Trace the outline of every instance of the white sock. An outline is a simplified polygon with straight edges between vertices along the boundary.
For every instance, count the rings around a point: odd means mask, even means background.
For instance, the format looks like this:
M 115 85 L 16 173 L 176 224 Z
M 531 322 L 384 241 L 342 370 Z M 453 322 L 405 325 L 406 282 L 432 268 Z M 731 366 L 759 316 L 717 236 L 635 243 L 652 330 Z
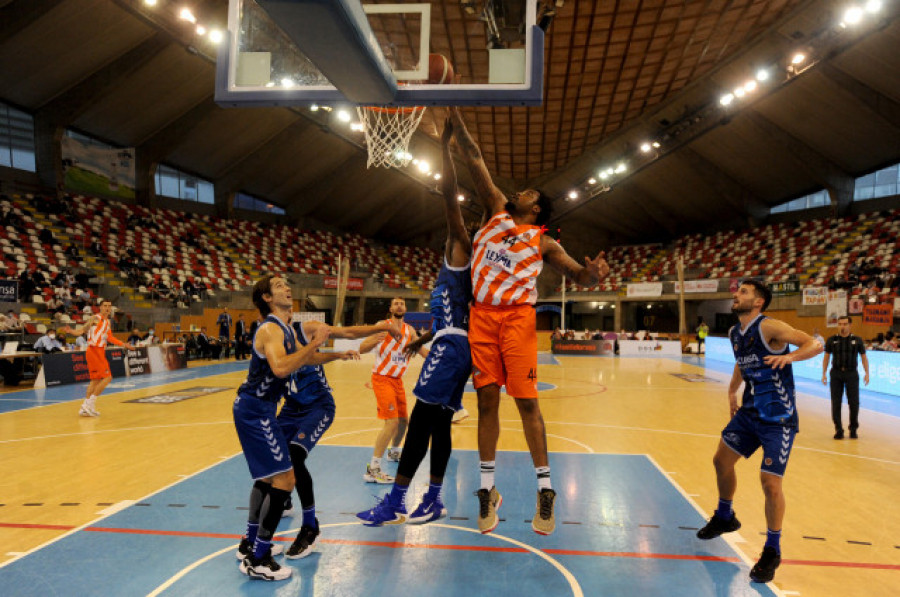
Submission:
M 552 489 L 551 484 L 550 473 L 550 469 L 549 465 L 544 467 L 535 467 L 536 474 L 538 483 L 538 490 L 545 489 Z
M 490 490 L 495 484 L 494 476 L 495 474 L 495 461 L 480 461 L 480 468 L 481 488 Z
M 370 468 L 373 469 L 380 469 L 381 467 L 382 458 L 380 457 L 372 457 L 372 458 L 370 462 Z

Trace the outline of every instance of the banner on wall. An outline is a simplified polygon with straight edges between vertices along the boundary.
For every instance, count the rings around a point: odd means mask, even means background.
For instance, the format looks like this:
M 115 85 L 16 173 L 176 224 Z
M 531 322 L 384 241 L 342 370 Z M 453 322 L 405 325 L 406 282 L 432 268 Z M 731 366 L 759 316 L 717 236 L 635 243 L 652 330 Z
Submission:
M 882 305 L 866 305 L 864 308 L 863 320 L 865 324 L 880 325 L 890 326 L 893 321 L 893 310 L 891 305 L 884 304 Z
M 296 322 L 317 321 L 325 323 L 325 312 L 292 312 L 292 323 Z
M 863 313 L 863 309 L 864 303 L 862 299 L 856 298 L 852 298 L 848 300 L 848 310 L 849 314 L 853 315 L 857 315 Z
M 61 141 L 62 160 L 65 173 L 65 188 L 87 194 L 131 198 L 135 198 L 135 165 L 133 148 L 115 148 L 103 147 L 87 144 L 65 135 Z
M 647 283 L 631 283 L 627 284 L 627 297 L 658 297 L 662 295 L 663 284 L 660 282 L 649 282 Z
M 837 327 L 837 321 L 839 317 L 847 315 L 847 294 L 845 290 L 828 291 L 826 306 L 826 323 L 827 327 Z
M 793 280 L 776 282 L 769 285 L 772 292 L 773 296 L 785 296 L 800 294 L 800 285 L 799 281 Z
M 827 287 L 807 287 L 802 289 L 802 304 L 805 306 L 822 305 L 826 305 L 828 292 Z
M 718 280 L 693 280 L 691 281 L 685 281 L 684 293 L 715 293 L 718 289 Z M 674 292 L 679 294 L 681 285 L 677 280 L 674 284 Z
M 893 308 L 894 316 L 900 318 L 900 298 L 895 298 Z
M 347 278 L 347 290 L 363 290 L 364 284 L 364 280 L 360 278 Z M 333 276 L 326 276 L 324 279 L 324 288 L 331 289 L 336 289 L 338 285 L 337 277 Z
M 18 289 L 19 291 L 19 280 L 5 279 L 0 281 L 0 301 L 7 302 L 19 302 Z

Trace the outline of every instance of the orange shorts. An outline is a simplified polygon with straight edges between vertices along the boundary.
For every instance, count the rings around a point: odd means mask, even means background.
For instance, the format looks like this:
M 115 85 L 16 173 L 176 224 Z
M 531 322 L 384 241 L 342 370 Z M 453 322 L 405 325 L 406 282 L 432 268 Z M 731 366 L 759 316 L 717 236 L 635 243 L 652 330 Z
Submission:
M 97 380 L 112 376 L 105 352 L 105 348 L 95 347 L 89 346 L 86 351 L 86 359 L 90 380 Z
M 371 380 L 377 403 L 377 417 L 382 420 L 401 418 L 408 418 L 407 411 L 407 405 L 404 387 L 400 377 L 393 377 L 376 374 L 373 374 Z
M 473 381 L 476 389 L 492 384 L 505 385 L 507 393 L 516 398 L 537 398 L 537 354 L 536 313 L 533 306 L 527 305 L 497 307 L 474 304 L 470 310 L 469 335 L 473 364 Z

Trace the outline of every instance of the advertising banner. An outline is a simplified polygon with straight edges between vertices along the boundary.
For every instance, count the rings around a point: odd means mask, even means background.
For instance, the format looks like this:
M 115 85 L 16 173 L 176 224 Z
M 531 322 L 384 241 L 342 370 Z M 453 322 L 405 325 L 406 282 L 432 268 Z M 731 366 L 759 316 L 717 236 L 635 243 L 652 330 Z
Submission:
M 847 294 L 845 290 L 839 290 L 835 291 L 829 291 L 827 296 L 826 311 L 826 327 L 837 327 L 837 321 L 839 317 L 847 315 Z
M 18 290 L 19 288 L 19 281 L 17 280 L 3 279 L 5 280 L 0 280 L 0 301 L 5 302 L 19 302 Z
M 364 280 L 360 278 L 351 278 L 353 277 L 347 279 L 347 290 L 363 290 L 364 284 Z M 324 288 L 335 289 L 338 287 L 338 281 L 336 276 L 326 276 L 324 280 Z
M 614 340 L 551 340 L 551 350 L 553 354 L 570 355 L 610 355 L 614 354 Z
M 35 384 L 35 388 L 48 387 L 89 381 L 89 373 L 84 350 L 73 352 L 61 352 L 46 354 L 41 357 L 42 367 Z M 125 349 L 117 348 L 107 348 L 106 355 L 113 378 L 126 377 Z
M 893 310 L 891 305 L 884 304 L 882 305 L 866 305 L 864 308 L 863 322 L 867 324 L 891 326 L 893 318 Z
M 828 290 L 827 287 L 805 287 L 802 291 L 802 303 L 804 306 L 825 305 L 827 301 Z
M 718 280 L 693 280 L 691 281 L 685 281 L 685 293 L 713 293 L 718 291 Z M 681 284 L 678 282 L 674 282 L 674 292 L 679 294 Z
M 62 160 L 65 171 L 65 185 L 67 189 L 93 195 L 109 195 L 125 198 L 134 198 L 135 174 L 134 148 L 117 149 L 86 144 L 65 135 L 61 141 Z
M 627 284 L 627 297 L 659 297 L 662 293 L 663 284 L 660 282 L 650 282 L 648 283 L 631 283 Z
M 776 282 L 769 285 L 772 292 L 773 296 L 786 296 L 800 294 L 800 282 L 795 280 Z
M 649 357 L 670 356 L 676 356 L 680 357 L 682 353 L 681 341 L 637 340 L 619 340 L 619 356 L 645 356 Z

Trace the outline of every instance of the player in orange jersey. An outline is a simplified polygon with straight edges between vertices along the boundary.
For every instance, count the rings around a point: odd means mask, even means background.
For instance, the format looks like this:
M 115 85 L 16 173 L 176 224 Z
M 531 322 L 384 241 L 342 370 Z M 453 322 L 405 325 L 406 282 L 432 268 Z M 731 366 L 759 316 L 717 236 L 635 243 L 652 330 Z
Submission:
M 83 325 L 76 328 L 64 326 L 59 330 L 77 337 L 87 332 L 88 347 L 86 351 L 86 357 L 90 378 L 86 393 L 86 397 L 79 411 L 79 416 L 96 417 L 100 414 L 96 407 L 96 400 L 111 380 L 112 376 L 105 352 L 107 342 L 134 350 L 134 345 L 124 343 L 113 336 L 109 319 L 112 311 L 112 303 L 105 299 L 100 306 L 100 312 L 87 319 Z
M 540 534 L 551 534 L 555 528 L 554 504 L 556 494 L 551 485 L 545 428 L 537 398 L 537 343 L 534 305 L 537 299 L 536 281 L 545 261 L 568 278 L 582 285 L 592 285 L 610 273 L 602 251 L 593 259 L 585 257 L 584 266 L 578 263 L 554 240 L 543 233 L 542 226 L 549 221 L 552 209 L 551 199 L 536 189 L 524 189 L 508 199 L 493 182 L 479 148 L 468 132 L 457 108 L 450 108 L 458 145 L 469 168 L 488 220 L 476 234 L 473 244 L 472 277 L 474 301 L 470 314 L 469 335 L 473 360 L 473 379 L 478 397 L 479 419 L 478 438 L 482 484 L 476 494 L 479 499 L 479 529 L 484 533 L 492 531 L 499 521 L 496 510 L 503 501 L 494 484 L 496 448 L 500 430 L 499 419 L 500 386 L 506 386 L 507 393 L 514 397 L 535 469 L 538 486 L 536 513 L 532 521 L 533 530 Z
M 377 402 L 377 417 L 385 422 L 376 439 L 372 458 L 363 477 L 369 483 L 389 484 L 394 482 L 393 476 L 385 474 L 381 467 L 382 457 L 389 443 L 388 460 L 400 461 L 400 446 L 406 432 L 408 417 L 405 390 L 401 379 L 409 364 L 410 356 L 405 349 L 412 342 L 418 339 L 418 333 L 410 326 L 402 321 L 406 311 L 406 303 L 402 297 L 394 297 L 391 302 L 389 320 L 392 324 L 392 332 L 382 332 L 363 341 L 359 351 L 362 355 L 376 347 L 375 364 L 372 374 L 371 381 Z M 422 346 L 417 353 L 427 358 L 428 349 Z

